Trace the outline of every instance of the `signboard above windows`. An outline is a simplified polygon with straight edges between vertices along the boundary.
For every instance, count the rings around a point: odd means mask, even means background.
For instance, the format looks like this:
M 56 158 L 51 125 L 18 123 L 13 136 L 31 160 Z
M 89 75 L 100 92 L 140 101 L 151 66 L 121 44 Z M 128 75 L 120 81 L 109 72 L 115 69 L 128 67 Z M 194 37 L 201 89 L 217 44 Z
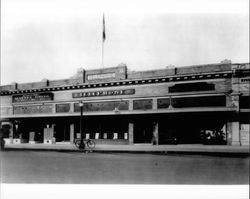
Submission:
M 45 93 L 33 93 L 25 94 L 13 95 L 12 98 L 12 102 L 15 103 L 28 102 L 45 101 L 49 101 L 53 100 L 53 93 L 47 92 Z
M 72 98 L 78 98 L 87 97 L 106 96 L 123 95 L 131 95 L 135 94 L 135 89 L 121 89 L 119 90 L 104 90 L 88 92 L 84 92 L 72 93 Z

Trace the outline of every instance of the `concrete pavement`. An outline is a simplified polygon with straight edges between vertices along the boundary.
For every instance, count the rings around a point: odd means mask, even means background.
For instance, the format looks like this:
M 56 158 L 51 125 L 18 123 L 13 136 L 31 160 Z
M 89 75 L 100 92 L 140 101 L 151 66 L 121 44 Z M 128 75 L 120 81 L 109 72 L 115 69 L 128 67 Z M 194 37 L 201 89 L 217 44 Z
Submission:
M 214 154 L 218 153 L 229 154 L 242 154 L 249 155 L 249 146 L 239 146 L 217 145 L 213 145 L 191 144 L 169 145 L 155 145 L 145 144 L 123 145 L 109 145 L 97 144 L 93 151 L 96 152 L 117 152 L 140 153 L 201 153 Z M 65 143 L 65 144 L 60 143 L 54 144 L 37 144 L 39 143 L 33 144 L 23 143 L 21 144 L 6 144 L 5 147 L 6 150 L 36 150 L 59 151 L 79 151 L 74 144 Z
M 1 164 L 2 182 L 7 183 L 20 183 L 24 184 L 28 183 L 65 184 L 148 184 L 178 184 L 194 185 L 200 184 L 215 185 L 222 184 L 238 185 L 249 184 L 249 157 L 237 154 L 234 156 L 225 156 L 187 154 L 176 154 L 122 153 L 107 153 L 109 152 L 100 153 L 96 152 L 90 153 L 47 151 L 29 151 L 21 150 L 15 151 L 13 150 L 0 153 Z

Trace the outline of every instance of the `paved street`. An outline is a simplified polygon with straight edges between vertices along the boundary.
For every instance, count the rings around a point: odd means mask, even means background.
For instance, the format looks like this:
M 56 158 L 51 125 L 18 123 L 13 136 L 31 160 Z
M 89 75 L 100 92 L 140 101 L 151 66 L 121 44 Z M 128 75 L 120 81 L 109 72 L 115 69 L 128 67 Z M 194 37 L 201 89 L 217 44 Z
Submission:
M 107 184 L 189 184 L 249 184 L 249 157 L 219 157 L 196 155 L 170 155 L 111 153 L 89 153 L 69 152 L 23 151 L 6 151 L 1 154 L 1 182 L 6 183 L 54 183 L 58 184 L 62 183 Z

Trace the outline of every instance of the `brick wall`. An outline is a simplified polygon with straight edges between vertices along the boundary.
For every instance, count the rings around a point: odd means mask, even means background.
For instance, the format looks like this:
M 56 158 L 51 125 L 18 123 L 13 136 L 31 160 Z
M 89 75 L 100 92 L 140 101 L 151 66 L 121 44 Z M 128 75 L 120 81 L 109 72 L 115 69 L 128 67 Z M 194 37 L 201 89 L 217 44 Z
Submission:
M 147 78 L 162 77 L 171 76 L 175 75 L 175 70 L 174 68 L 172 69 L 168 69 L 156 70 L 144 71 L 136 72 L 132 72 L 128 73 L 128 74 L 127 78 L 130 79 L 142 79 Z
M 198 66 L 182 67 L 178 67 L 176 71 L 176 74 L 179 75 L 188 74 L 203 73 L 214 72 L 227 71 L 231 70 L 231 64 L 220 64 L 216 65 L 204 65 Z

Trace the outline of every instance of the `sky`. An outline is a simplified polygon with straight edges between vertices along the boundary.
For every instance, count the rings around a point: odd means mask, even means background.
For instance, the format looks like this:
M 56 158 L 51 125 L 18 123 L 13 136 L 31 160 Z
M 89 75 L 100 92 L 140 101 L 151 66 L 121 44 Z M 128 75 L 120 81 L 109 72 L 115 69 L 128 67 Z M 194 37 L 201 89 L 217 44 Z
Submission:
M 69 78 L 75 74 L 80 67 L 88 70 L 102 67 L 102 17 L 105 12 L 105 21 L 106 39 L 104 43 L 104 67 L 113 67 L 123 63 L 132 71 L 158 69 L 173 65 L 177 67 L 204 64 L 218 63 L 225 59 L 229 59 L 234 63 L 249 62 L 249 0 L 243 0 L 142 0 L 64 0 L 1 0 L 1 86 L 15 82 L 19 83 L 40 81 L 44 79 L 52 80 Z

